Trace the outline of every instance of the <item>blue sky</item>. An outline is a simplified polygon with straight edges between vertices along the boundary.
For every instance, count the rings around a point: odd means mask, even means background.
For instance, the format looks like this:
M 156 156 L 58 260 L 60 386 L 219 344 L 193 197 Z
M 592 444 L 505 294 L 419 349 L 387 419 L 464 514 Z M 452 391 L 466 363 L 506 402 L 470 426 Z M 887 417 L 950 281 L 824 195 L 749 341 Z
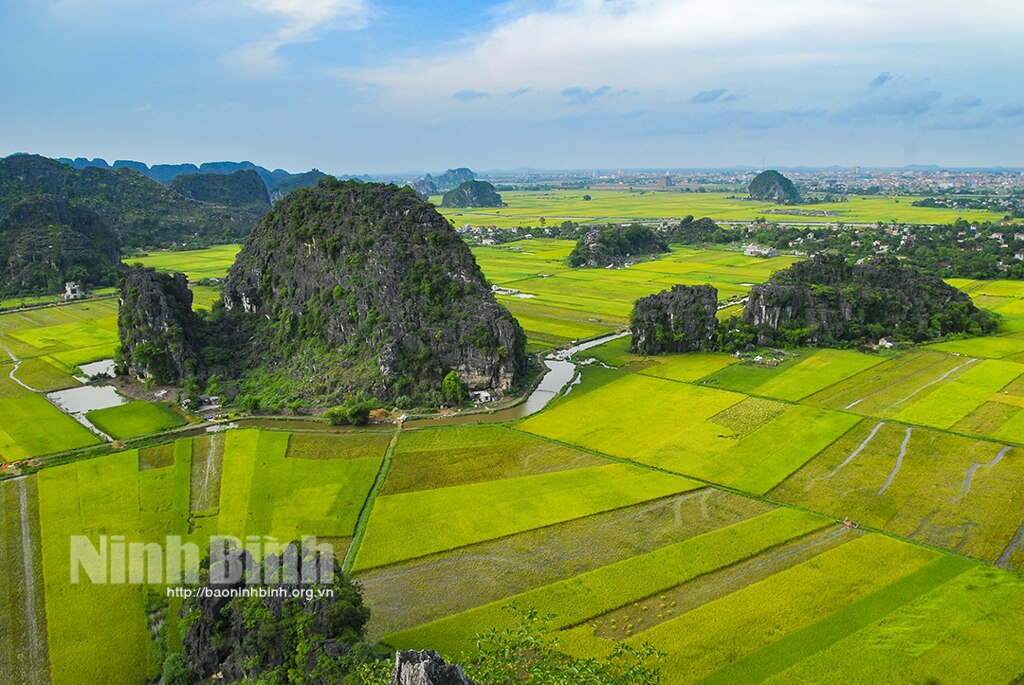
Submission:
M 382 0 L 3 0 L 0 14 L 0 155 L 23 150 L 48 155 L 138 159 L 150 163 L 246 159 L 295 171 L 316 167 L 332 173 L 396 172 L 469 166 L 475 169 L 679 167 L 751 165 L 899 165 L 915 163 L 1024 166 L 1024 4 L 1018 0 L 980 0 L 970 3 L 929 0 L 567 0 L 387 2 Z

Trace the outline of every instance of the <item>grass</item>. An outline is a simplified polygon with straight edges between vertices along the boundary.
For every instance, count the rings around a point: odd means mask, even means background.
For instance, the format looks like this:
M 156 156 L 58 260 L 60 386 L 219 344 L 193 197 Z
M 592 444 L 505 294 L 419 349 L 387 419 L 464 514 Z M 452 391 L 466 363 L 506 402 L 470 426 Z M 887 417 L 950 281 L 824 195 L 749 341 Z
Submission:
M 662 548 L 593 570 L 587 573 L 492 603 L 385 638 L 386 643 L 401 649 L 433 647 L 449 653 L 470 647 L 472 635 L 492 627 L 502 628 L 510 625 L 508 615 L 501 610 L 511 600 L 525 606 L 540 607 L 557 615 L 556 629 L 577 624 L 621 606 L 642 600 L 698 576 L 755 555 L 768 548 L 826 525 L 827 519 L 789 509 L 777 509 L 756 517 Z
M 895 417 L 915 403 L 921 402 L 948 382 L 967 372 L 978 360 L 947 355 L 932 351 L 915 351 L 891 359 L 868 369 L 807 398 L 809 403 L 840 409 L 845 409 L 870 416 Z M 974 404 L 965 410 L 965 415 L 978 405 Z M 967 397 L 957 402 L 962 405 Z
M 698 484 L 689 480 L 621 464 L 612 464 L 431 490 L 410 492 L 380 497 L 376 500 L 364 541 L 355 560 L 354 570 L 358 571 L 447 550 L 697 488 Z
M 88 412 L 85 417 L 100 430 L 116 439 L 123 439 L 157 432 L 187 424 L 186 420 L 168 404 L 163 402 L 131 402 L 123 405 Z
M 462 485 L 491 480 L 603 465 L 606 461 L 590 454 L 554 444 L 499 426 L 480 425 L 418 430 L 404 433 L 395 453 L 390 471 L 382 491 L 384 495 Z

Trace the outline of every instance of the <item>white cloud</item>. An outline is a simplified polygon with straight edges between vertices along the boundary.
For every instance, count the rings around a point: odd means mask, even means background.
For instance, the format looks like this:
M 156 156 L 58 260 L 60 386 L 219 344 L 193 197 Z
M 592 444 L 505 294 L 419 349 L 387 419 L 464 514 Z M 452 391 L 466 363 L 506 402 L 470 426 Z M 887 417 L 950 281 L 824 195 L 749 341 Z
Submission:
M 243 46 L 230 54 L 228 58 L 229 63 L 259 73 L 276 70 L 283 66 L 283 61 L 277 53 L 280 48 L 286 45 L 316 40 L 323 32 L 336 29 L 358 30 L 366 27 L 371 10 L 365 0 L 242 0 L 241 7 L 244 11 L 272 17 L 281 24 L 276 31 L 258 40 Z
M 443 52 L 366 67 L 342 67 L 333 72 L 341 78 L 378 87 L 389 104 L 404 105 L 450 102 L 450 93 L 466 89 L 485 92 L 510 91 L 530 87 L 534 95 L 558 93 L 567 88 L 596 88 L 607 85 L 616 90 L 659 92 L 698 91 L 752 81 L 796 89 L 802 86 L 796 74 L 814 68 L 857 68 L 872 76 L 910 61 L 928 70 L 940 54 L 949 65 L 952 45 L 971 48 L 956 55 L 957 61 L 991 60 L 994 50 L 1005 56 L 1019 50 L 1012 30 L 1024 16 L 1024 4 L 1016 0 L 979 0 L 980 4 L 936 3 L 932 0 L 600 0 L 559 0 L 552 8 L 499 15 L 495 26 Z

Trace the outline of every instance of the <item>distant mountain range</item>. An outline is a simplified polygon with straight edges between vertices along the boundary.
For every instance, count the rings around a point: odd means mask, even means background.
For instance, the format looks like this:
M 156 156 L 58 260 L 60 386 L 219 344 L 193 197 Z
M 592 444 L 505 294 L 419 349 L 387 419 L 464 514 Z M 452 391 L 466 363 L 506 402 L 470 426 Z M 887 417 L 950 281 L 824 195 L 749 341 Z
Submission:
M 236 162 L 208 162 L 197 165 L 191 163 L 175 164 L 160 164 L 149 166 L 142 162 L 131 160 L 115 160 L 111 165 L 103 158 L 88 159 L 83 157 L 73 158 L 61 157 L 56 160 L 79 170 L 87 168 L 116 169 L 126 168 L 144 174 L 150 178 L 166 185 L 172 183 L 178 176 L 197 174 L 220 174 L 225 175 L 247 170 L 255 171 L 262 180 L 272 201 L 277 199 L 298 188 L 313 185 L 321 178 L 327 175 L 315 169 L 299 174 L 294 174 L 282 169 L 276 169 L 272 171 L 248 161 Z

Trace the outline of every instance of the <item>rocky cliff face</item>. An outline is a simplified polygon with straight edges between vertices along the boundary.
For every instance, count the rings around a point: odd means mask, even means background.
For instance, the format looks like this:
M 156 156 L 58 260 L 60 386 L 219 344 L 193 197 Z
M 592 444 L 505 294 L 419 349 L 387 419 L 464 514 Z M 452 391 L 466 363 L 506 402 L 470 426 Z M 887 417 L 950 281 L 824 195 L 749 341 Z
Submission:
M 212 173 L 182 174 L 176 177 L 170 183 L 171 189 L 190 199 L 222 206 L 259 208 L 264 212 L 270 208 L 270 199 L 264 181 L 256 171 L 250 169 L 236 171 L 230 174 Z
M 476 685 L 466 676 L 458 665 L 447 665 L 443 658 L 432 650 L 420 651 L 409 650 L 396 652 L 395 664 L 389 680 L 389 685 Z
M 648 355 L 663 353 L 696 351 L 712 347 L 716 325 L 717 289 L 709 285 L 690 286 L 676 285 L 670 290 L 642 298 L 636 301 L 631 317 L 631 348 L 634 353 Z
M 501 207 L 505 206 L 500 196 L 495 190 L 494 186 L 486 181 L 468 181 L 443 194 L 441 207 Z
M 86 287 L 114 285 L 125 267 L 120 262 L 118 239 L 99 215 L 85 207 L 75 207 L 62 198 L 44 195 L 31 197 L 12 206 L 7 216 L 0 220 L 0 294 L 47 293 L 62 292 L 65 281 L 74 281 Z
M 141 378 L 152 378 L 159 384 L 171 383 L 196 372 L 200 351 L 203 345 L 202 322 L 192 310 L 192 293 L 189 289 L 187 277 L 181 273 L 170 275 L 157 272 L 153 269 L 132 268 L 121 281 L 118 323 L 123 364 L 128 372 Z
M 568 258 L 570 265 L 576 267 L 598 268 L 634 262 L 646 255 L 668 252 L 669 248 L 664 238 L 648 227 L 639 225 L 621 226 L 609 225 L 601 227 L 593 227 L 580 238 Z
M 791 181 L 780 173 L 774 170 L 766 170 L 757 175 L 749 184 L 748 191 L 750 199 L 764 201 L 774 202 L 778 204 L 795 204 L 800 202 L 799 192 Z
M 335 402 L 347 393 L 365 391 L 380 397 L 420 393 L 439 386 L 444 375 L 452 369 L 473 389 L 509 390 L 525 368 L 524 335 L 518 323 L 494 298 L 469 249 L 440 214 L 416 196 L 411 188 L 326 179 L 316 186 L 296 192 L 279 202 L 247 239 L 225 282 L 224 303 L 230 317 L 252 342 L 243 352 L 249 367 L 289 385 L 293 393 L 313 403 Z
M 842 255 L 821 254 L 777 273 L 768 281 L 752 289 L 743 314 L 743 321 L 757 328 L 759 342 L 824 345 L 878 340 L 885 335 L 901 340 L 922 341 L 956 333 L 981 333 L 994 327 L 987 314 L 974 307 L 968 296 L 939 279 L 904 266 L 896 258 L 878 258 L 851 266 Z

